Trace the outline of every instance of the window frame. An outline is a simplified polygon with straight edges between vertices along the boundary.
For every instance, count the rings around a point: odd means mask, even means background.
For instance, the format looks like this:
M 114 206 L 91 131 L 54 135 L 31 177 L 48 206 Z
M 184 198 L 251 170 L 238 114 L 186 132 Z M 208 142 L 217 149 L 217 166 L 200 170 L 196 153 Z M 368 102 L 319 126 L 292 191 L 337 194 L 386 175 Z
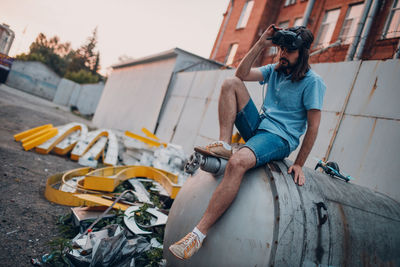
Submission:
M 319 30 L 313 46 L 313 49 L 319 49 L 324 48 L 330 45 L 330 42 L 331 44 L 333 34 L 337 25 L 338 19 L 340 15 L 341 9 L 339 8 L 334 8 L 336 9 L 325 10 L 325 12 L 323 20 L 321 23 L 320 27 L 319 25 Z M 324 47 L 324 43 L 319 43 L 322 31 L 321 30 L 323 26 L 329 25 L 329 24 L 322 22 L 326 19 L 328 12 L 338 11 L 338 13 L 334 27 L 332 31 L 332 33 L 327 45 L 325 46 Z
M 256 0 L 247 0 L 244 5 L 242 9 L 242 11 L 238 21 L 236 25 L 236 30 L 240 29 L 244 29 L 247 25 L 251 15 L 251 13 L 254 7 L 255 1 Z M 251 7 L 249 7 L 249 3 L 252 2 Z
M 237 52 L 239 44 L 237 43 L 231 43 L 228 50 L 228 54 L 227 52 L 224 62 L 224 65 L 231 66 L 234 62 Z M 230 58 L 234 47 L 235 47 L 234 52 L 232 56 L 231 62 L 228 63 L 228 62 Z
M 338 39 L 340 39 L 343 44 L 352 44 L 350 43 L 354 40 L 355 36 L 348 36 L 348 33 L 345 34 L 347 34 L 343 40 L 343 33 L 345 25 L 345 24 L 349 19 L 347 19 L 347 18 L 351 11 L 351 8 L 358 5 L 363 5 L 363 7 L 361 11 L 360 17 L 359 17 L 355 27 L 356 27 L 355 30 L 357 30 L 358 24 L 364 11 L 365 7 L 365 2 L 358 2 L 360 3 L 355 3 L 348 6 L 344 20 L 339 34 Z M 350 41 L 346 42 L 345 40 L 351 37 L 353 38 Z M 351 26 L 348 31 L 349 32 L 351 28 Z M 350 19 L 352 20 L 354 20 L 354 18 Z
M 388 33 L 388 28 L 389 28 L 393 18 L 393 14 L 394 15 L 396 11 L 400 12 L 400 6 L 396 8 L 395 6 L 400 3 L 399 2 L 400 0 L 394 0 L 392 4 L 392 6 L 389 12 L 389 14 L 385 23 L 385 25 L 383 31 L 381 35 L 381 39 L 386 39 L 399 38 L 400 36 L 400 32 L 396 33 L 399 35 L 391 37 L 387 37 Z

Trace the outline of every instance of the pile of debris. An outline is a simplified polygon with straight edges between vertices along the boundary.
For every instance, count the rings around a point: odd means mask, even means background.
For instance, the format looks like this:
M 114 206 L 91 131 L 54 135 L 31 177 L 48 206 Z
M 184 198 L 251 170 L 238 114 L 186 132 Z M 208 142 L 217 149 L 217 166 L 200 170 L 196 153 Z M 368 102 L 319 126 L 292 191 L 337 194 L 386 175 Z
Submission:
M 55 174 L 48 177 L 44 196 L 51 202 L 63 205 L 74 206 L 69 214 L 63 216 L 59 221 L 62 237 L 52 241 L 53 250 L 39 259 L 32 259 L 33 265 L 82 266 L 162 266 L 166 264 L 162 257 L 164 229 L 167 221 L 169 210 L 180 188 L 188 176 L 184 171 L 186 157 L 181 146 L 162 142 L 154 135 L 144 128 L 142 130 L 146 137 L 129 132 L 122 133 L 103 129 L 91 131 L 82 123 L 70 123 L 65 125 L 54 127 L 50 124 L 40 126 L 14 135 L 15 141 L 21 141 L 24 150 L 35 149 L 36 153 L 47 154 L 51 152 L 60 155 L 70 155 L 71 159 L 86 167 Z M 103 158 L 103 168 L 97 169 L 99 157 Z
M 169 210 L 180 188 L 176 184 L 178 177 L 165 171 L 145 166 L 122 166 L 118 167 L 110 167 L 94 170 L 88 167 L 73 170 L 53 175 L 48 178 L 45 195 L 48 200 L 59 204 L 75 206 L 69 215 L 62 218 L 59 222 L 64 237 L 55 242 L 56 248 L 51 252 L 43 256 L 41 260 L 37 259 L 32 260 L 35 265 L 46 263 L 53 265 L 88 266 L 161 266 L 165 265 L 162 254 L 164 230 L 168 217 Z

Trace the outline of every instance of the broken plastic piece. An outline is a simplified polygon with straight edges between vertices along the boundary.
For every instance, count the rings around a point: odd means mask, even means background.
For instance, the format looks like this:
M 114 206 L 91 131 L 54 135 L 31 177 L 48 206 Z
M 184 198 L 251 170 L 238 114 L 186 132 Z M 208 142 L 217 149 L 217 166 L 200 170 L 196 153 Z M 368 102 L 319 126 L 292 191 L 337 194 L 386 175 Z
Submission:
M 55 136 L 58 132 L 57 128 L 46 128 L 32 135 L 30 135 L 21 140 L 23 148 L 27 151 L 45 142 L 49 139 Z
M 156 141 L 152 139 L 141 136 L 128 131 L 125 131 L 125 135 L 132 138 L 136 139 L 145 143 L 149 145 L 150 146 L 154 146 L 158 147 L 162 145 L 165 147 L 168 146 L 166 145 L 168 144 L 157 141 Z
M 68 123 L 68 124 L 55 127 L 59 130 L 58 131 L 57 135 L 40 145 L 35 148 L 36 152 L 43 154 L 48 154 L 54 147 L 68 136 L 74 132 L 81 130 L 86 126 L 80 123 Z
M 47 124 L 45 125 L 39 126 L 19 133 L 15 135 L 14 136 L 15 141 L 19 141 L 27 137 L 45 129 L 49 129 L 54 127 L 53 126 L 52 124 Z
M 108 136 L 108 131 L 103 129 L 98 130 L 94 131 L 88 133 L 86 137 L 82 140 L 81 140 L 76 144 L 71 153 L 71 159 L 77 161 L 81 156 L 85 154 L 94 143 L 103 136 Z
M 134 233 L 137 234 L 152 234 L 152 232 L 142 230 L 139 227 L 136 223 L 134 218 L 135 212 L 139 210 L 139 207 L 137 206 L 132 206 L 125 211 L 124 222 L 128 229 Z
M 139 202 L 152 204 L 151 200 L 150 199 L 150 195 L 146 189 L 141 182 L 136 179 L 129 179 L 128 181 L 133 187 Z

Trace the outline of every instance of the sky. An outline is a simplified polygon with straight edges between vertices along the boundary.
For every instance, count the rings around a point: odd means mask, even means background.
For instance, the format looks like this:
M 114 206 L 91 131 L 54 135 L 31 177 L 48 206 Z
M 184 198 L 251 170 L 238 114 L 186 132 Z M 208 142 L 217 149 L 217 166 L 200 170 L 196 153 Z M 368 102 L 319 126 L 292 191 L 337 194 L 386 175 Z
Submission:
M 21 53 L 27 53 L 31 44 L 41 31 L 49 38 L 57 35 L 62 43 L 67 42 L 71 43 L 72 48 L 76 49 L 84 43 L 96 27 L 98 28 L 98 48 L 100 55 L 101 73 L 106 75 L 110 70 L 110 66 L 118 62 L 118 57 L 125 56 L 133 58 L 139 58 L 168 50 L 177 47 L 206 58 L 209 57 L 223 19 L 223 15 L 226 10 L 230 0 L 116 0 L 112 1 L 99 0 L 1 0 L 1 8 L 0 23 L 8 24 L 16 36 L 11 48 L 9 55 L 14 56 Z

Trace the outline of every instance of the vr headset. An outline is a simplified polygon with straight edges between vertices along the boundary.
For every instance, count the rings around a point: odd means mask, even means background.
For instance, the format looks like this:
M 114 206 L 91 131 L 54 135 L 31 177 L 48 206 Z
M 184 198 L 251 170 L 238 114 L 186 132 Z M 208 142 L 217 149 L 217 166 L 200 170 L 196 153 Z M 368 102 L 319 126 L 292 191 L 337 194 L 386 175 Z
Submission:
M 270 38 L 269 38 L 272 42 L 274 44 L 278 46 L 285 47 L 287 50 L 292 51 L 297 50 L 303 47 L 310 49 L 310 45 L 301 38 L 300 33 L 296 33 L 297 30 L 301 28 L 305 28 L 304 26 L 300 26 L 294 27 L 284 30 L 277 30 L 273 25 L 273 28 L 275 31 L 274 35 Z

